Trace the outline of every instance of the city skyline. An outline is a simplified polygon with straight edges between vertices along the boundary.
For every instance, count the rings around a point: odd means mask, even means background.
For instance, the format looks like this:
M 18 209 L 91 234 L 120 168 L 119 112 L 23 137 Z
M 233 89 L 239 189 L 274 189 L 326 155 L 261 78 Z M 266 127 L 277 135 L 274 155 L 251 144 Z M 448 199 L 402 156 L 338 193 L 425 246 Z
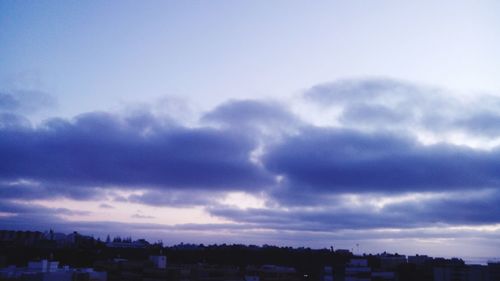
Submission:
M 497 256 L 500 248 L 500 72 L 500 23 L 495 13 L 500 7 L 496 1 L 395 2 L 318 2 L 312 6 L 300 1 L 133 2 L 122 1 L 70 3 L 61 1 L 35 2 L 1 2 L 0 10 L 0 229 L 24 229 L 72 231 L 98 235 L 128 235 L 167 242 L 267 244 L 321 248 L 333 245 L 349 249 L 360 243 L 363 253 L 392 252 L 453 256 Z

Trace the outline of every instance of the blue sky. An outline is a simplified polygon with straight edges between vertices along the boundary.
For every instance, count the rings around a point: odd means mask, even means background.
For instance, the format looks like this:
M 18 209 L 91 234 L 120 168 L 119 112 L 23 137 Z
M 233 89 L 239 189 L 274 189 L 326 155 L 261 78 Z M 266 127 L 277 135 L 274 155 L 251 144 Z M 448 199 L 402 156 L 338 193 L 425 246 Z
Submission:
M 365 252 L 388 251 L 450 255 L 494 255 L 499 247 L 500 221 L 499 164 L 500 122 L 500 54 L 499 2 L 493 1 L 317 1 L 152 1 L 144 3 L 133 1 L 1 1 L 0 6 L 0 150 L 3 160 L 0 166 L 0 227 L 75 230 L 102 235 L 124 232 L 166 241 L 263 243 L 325 247 L 333 244 L 349 249 L 359 242 Z

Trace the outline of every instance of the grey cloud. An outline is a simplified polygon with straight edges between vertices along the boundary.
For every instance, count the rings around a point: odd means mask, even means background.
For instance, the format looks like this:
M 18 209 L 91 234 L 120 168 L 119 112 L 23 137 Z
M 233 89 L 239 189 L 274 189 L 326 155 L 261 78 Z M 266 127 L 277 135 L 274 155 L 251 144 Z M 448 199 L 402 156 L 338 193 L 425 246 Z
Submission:
M 178 191 L 174 191 L 170 190 L 165 191 L 151 190 L 153 191 L 148 191 L 140 195 L 134 194 L 129 196 L 125 199 L 129 202 L 132 202 L 156 206 L 173 206 L 178 207 L 201 206 L 213 204 L 216 198 L 220 198 L 224 192 L 214 192 L 206 191 L 208 192 L 199 191 L 193 194 L 193 192 Z
M 440 197 L 400 203 L 390 203 L 381 208 L 365 203 L 359 203 L 355 206 L 351 206 L 346 203 L 338 206 L 327 204 L 316 204 L 313 208 L 309 206 L 268 209 L 241 209 L 226 207 L 213 207 L 208 210 L 212 215 L 240 223 L 252 224 L 260 228 L 293 231 L 312 231 L 327 232 L 339 230 L 380 229 L 408 229 L 465 225 L 488 225 L 500 223 L 500 193 L 496 191 L 482 196 L 477 196 L 473 198 L 463 198 L 452 196 L 446 198 Z
M 64 186 L 69 189 L 80 189 L 84 187 L 103 187 L 110 186 L 133 187 L 138 186 L 175 189 L 194 188 L 223 190 L 234 189 L 255 189 L 272 183 L 270 176 L 261 168 L 250 162 L 249 155 L 256 145 L 254 140 L 248 135 L 231 130 L 222 130 L 205 128 L 165 127 L 156 126 L 154 130 L 150 130 L 148 126 L 155 126 L 154 120 L 135 122 L 105 113 L 91 113 L 79 116 L 70 122 L 62 119 L 51 119 L 42 126 L 35 128 L 4 128 L 0 135 L 0 152 L 4 160 L 0 165 L 0 178 L 6 181 L 13 181 L 21 178 L 34 180 L 40 182 L 49 188 L 53 186 Z
M 100 203 L 102 204 L 99 204 L 99 208 L 106 209 L 114 209 L 114 207 L 112 205 L 104 203 Z
M 318 102 L 326 106 L 338 104 L 346 104 L 363 102 L 370 103 L 379 103 L 383 102 L 389 105 L 399 105 L 401 106 L 413 104 L 427 104 L 430 95 L 442 91 L 436 88 L 414 84 L 409 82 L 386 78 L 369 78 L 367 79 L 350 79 L 340 80 L 330 83 L 321 84 L 313 87 L 304 93 L 305 98 L 315 102 Z
M 46 92 L 33 90 L 17 90 L 13 91 L 5 92 L 0 92 L 0 111 L 15 112 L 24 113 L 26 114 L 35 112 L 43 109 L 54 108 L 57 104 L 55 98 Z
M 478 107 L 465 111 L 458 101 L 448 100 L 438 90 L 390 80 L 357 81 L 353 80 L 315 87 L 305 95 L 325 105 L 342 107 L 341 121 L 344 129 L 314 127 L 299 120 L 283 105 L 261 101 L 232 101 L 221 105 L 202 116 L 203 122 L 221 125 L 215 128 L 210 126 L 188 127 L 171 120 L 165 120 L 147 112 L 122 116 L 103 112 L 86 113 L 71 120 L 51 119 L 39 126 L 33 126 L 21 116 L 9 112 L 0 114 L 0 196 L 6 200 L 29 200 L 62 197 L 84 200 L 95 199 L 114 189 L 145 190 L 144 194 L 125 197 L 114 196 L 116 201 L 175 207 L 205 206 L 211 214 L 238 222 L 236 226 L 218 225 L 184 225 L 171 228 L 159 225 L 140 224 L 146 229 L 161 231 L 173 229 L 182 232 L 221 229 L 238 233 L 237 228 L 248 230 L 262 229 L 295 233 L 388 228 L 412 228 L 440 225 L 471 225 L 497 223 L 500 216 L 497 197 L 469 200 L 437 200 L 401 205 L 393 204 L 378 210 L 373 209 L 333 207 L 340 203 L 337 194 L 355 194 L 384 196 L 416 192 L 452 192 L 490 188 L 497 191 L 500 181 L 500 153 L 498 148 L 486 151 L 448 144 L 423 145 L 417 141 L 410 130 L 388 130 L 413 124 L 434 130 L 445 128 L 460 129 L 482 135 L 495 136 L 497 117 L 493 109 L 487 112 Z M 218 205 L 215 199 L 229 191 L 263 192 L 281 208 L 241 210 Z M 36 222 L 39 214 L 25 206 L 4 204 L 0 210 L 16 215 L 0 219 L 1 225 L 20 225 Z M 80 214 L 66 209 L 54 209 L 49 211 L 53 218 L 39 221 L 54 225 L 58 214 L 73 215 Z M 94 230 L 102 223 L 87 224 L 62 221 L 60 226 Z M 280 137 L 271 141 L 260 136 L 263 131 L 280 133 Z M 263 146 L 258 164 L 249 158 L 259 145 Z M 3 97 L 5 108 L 14 108 L 16 104 Z M 361 126 L 373 127 L 370 133 L 360 130 Z M 23 184 L 21 180 L 30 180 L 37 185 Z M 476 210 L 488 210 L 484 214 Z M 130 229 L 140 228 L 134 224 Z
M 31 127 L 31 122 L 25 117 L 17 114 L 6 112 L 2 113 L 1 111 L 0 114 L 0 129 L 6 128 L 17 129 L 25 128 L 27 129 Z
M 11 111 L 15 110 L 20 106 L 19 101 L 9 94 L 3 93 L 0 92 L 0 110 L 4 110 Z
M 423 224 L 411 226 L 407 225 L 397 231 L 383 229 L 374 226 L 387 225 L 391 224 L 380 221 L 388 218 L 380 214 L 374 214 L 370 217 L 362 218 L 363 223 L 373 219 L 378 221 L 370 224 L 373 228 L 358 226 L 351 228 L 348 223 L 361 219 L 355 217 L 355 213 L 346 211 L 333 214 L 324 210 L 315 212 L 310 210 L 304 214 L 299 211 L 277 212 L 276 210 L 268 212 L 254 209 L 236 211 L 228 209 L 224 212 L 227 218 L 237 221 L 236 223 L 210 224 L 189 224 L 167 225 L 148 223 L 128 223 L 109 221 L 69 221 L 43 208 L 11 216 L 0 217 L 0 225 L 5 229 L 46 231 L 51 228 L 57 231 L 68 232 L 77 231 L 84 234 L 104 237 L 108 234 L 115 235 L 130 235 L 136 238 L 147 238 L 151 241 L 162 240 L 169 244 L 182 242 L 201 243 L 238 243 L 290 245 L 301 246 L 305 245 L 323 247 L 332 243 L 338 246 L 353 245 L 361 240 L 364 246 L 372 241 L 380 246 L 380 242 L 388 238 L 392 241 L 400 239 L 421 239 L 432 238 L 469 239 L 473 236 L 483 240 L 484 244 L 489 246 L 496 245 L 500 235 L 498 231 L 484 233 L 473 229 L 449 229 L 444 225 L 434 224 L 438 228 L 421 228 Z M 406 209 L 406 213 L 411 216 L 412 207 Z M 304 227 L 300 227 L 301 223 L 305 223 Z M 235 212 L 240 215 L 234 217 Z M 247 218 L 251 215 L 252 219 Z
M 459 118 L 455 121 L 453 125 L 457 127 L 462 128 L 475 135 L 478 136 L 496 137 L 496 136 L 500 135 L 500 114 L 491 112 L 481 112 L 479 113 L 475 113 L 465 117 Z
M 393 204 L 386 207 L 383 211 L 389 213 L 393 213 L 402 214 L 409 217 L 415 221 L 420 221 L 432 223 L 440 223 L 452 225 L 470 225 L 493 224 L 500 223 L 500 192 L 496 190 L 483 196 L 471 198 L 466 195 L 462 197 L 434 198 L 417 202 Z
M 132 218 L 145 219 L 151 219 L 156 217 L 153 216 L 140 214 L 138 213 L 133 215 L 132 214 Z
M 500 154 L 498 150 L 482 151 L 446 144 L 422 145 L 407 136 L 400 136 L 393 133 L 361 133 L 357 131 L 325 128 L 308 128 L 293 136 L 286 138 L 280 143 L 271 147 L 263 157 L 264 166 L 274 173 L 282 176 L 292 195 L 295 189 L 306 190 L 313 193 L 330 192 L 381 192 L 436 191 L 488 187 L 498 187 L 500 179 L 496 169 L 500 164 Z
M 0 202 L 0 212 L 7 213 L 15 215 L 28 215 L 32 216 L 45 215 L 80 215 L 87 215 L 90 213 L 86 211 L 75 210 L 71 210 L 66 208 L 50 208 L 37 204 L 36 204 L 26 201 L 22 203 L 9 201 L 1 199 Z
M 7 199 L 12 199 L 29 200 L 40 199 L 59 198 L 63 197 L 81 200 L 91 200 L 103 197 L 103 190 L 99 188 L 88 187 L 84 188 L 69 188 L 65 185 L 51 184 L 46 184 L 42 182 L 23 182 L 22 180 L 19 182 L 10 182 L 8 181 L 0 182 L 0 198 Z
M 500 119 L 496 113 L 500 110 L 500 98 L 492 95 L 479 95 L 472 97 L 461 97 L 446 90 L 408 82 L 390 79 L 371 78 L 373 79 L 358 79 L 342 80 L 315 86 L 304 93 L 304 98 L 325 109 L 336 108 L 341 111 L 338 121 L 345 127 L 349 128 L 366 129 L 373 131 L 384 129 L 412 131 L 426 131 L 439 135 L 443 133 L 460 131 L 472 137 L 495 138 L 499 136 L 500 132 L 497 124 Z
M 437 88 L 415 84 L 409 82 L 383 78 L 372 78 L 370 79 L 358 79 L 342 80 L 313 87 L 304 93 L 305 99 L 313 102 L 324 108 L 333 107 L 342 110 L 339 120 L 345 127 L 369 129 L 373 131 L 381 129 L 395 129 L 399 130 L 414 129 L 422 129 L 436 131 L 441 123 L 446 123 L 439 127 L 445 127 L 456 114 L 460 114 L 460 103 L 452 98 L 446 91 Z
M 325 206 L 322 207 L 318 206 L 312 210 L 305 208 L 294 208 L 285 210 L 281 209 L 256 209 L 216 208 L 211 208 L 210 213 L 215 216 L 221 217 L 236 222 L 252 224 L 257 228 L 272 229 L 286 231 L 302 231 L 323 232 L 334 231 L 340 229 L 367 229 L 404 227 L 402 228 L 422 226 L 417 222 L 403 221 L 401 216 L 388 214 L 379 215 L 375 214 L 372 209 L 360 210 L 339 209 L 333 210 Z
M 265 128 L 269 128 L 269 130 L 281 130 L 287 127 L 300 125 L 301 121 L 286 108 L 285 106 L 275 102 L 251 100 L 233 100 L 220 105 L 211 111 L 206 113 L 202 118 L 203 121 L 208 122 L 212 122 L 228 126 L 248 129 L 253 127 L 257 127 L 261 129 Z
M 354 104 L 344 109 L 340 118 L 341 123 L 348 125 L 352 124 L 364 126 L 391 127 L 397 124 L 407 124 L 413 122 L 413 116 L 410 116 L 406 113 L 401 111 L 397 111 L 382 105 L 371 105 L 367 103 L 361 103 L 357 104 Z

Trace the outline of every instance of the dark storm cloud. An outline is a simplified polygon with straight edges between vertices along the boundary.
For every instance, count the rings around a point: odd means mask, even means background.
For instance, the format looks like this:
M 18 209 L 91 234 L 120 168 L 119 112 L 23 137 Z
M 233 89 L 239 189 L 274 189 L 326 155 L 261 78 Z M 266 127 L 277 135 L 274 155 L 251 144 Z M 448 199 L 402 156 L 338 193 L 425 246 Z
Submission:
M 388 133 L 364 133 L 344 129 L 311 128 L 303 130 L 300 134 L 286 138 L 280 143 L 269 148 L 267 154 L 263 156 L 263 164 L 274 173 L 284 176 L 285 182 L 289 187 L 314 192 L 406 192 L 438 191 L 484 187 L 497 187 L 500 182 L 498 170 L 500 163 L 500 153 L 496 150 L 486 152 L 448 144 L 422 145 L 407 136 L 400 136 Z
M 2 159 L 0 166 L 0 177 L 4 180 L 28 179 L 38 181 L 46 185 L 64 185 L 69 188 L 118 185 L 122 187 L 133 186 L 180 188 L 223 189 L 254 188 L 272 183 L 270 177 L 261 169 L 250 162 L 248 156 L 256 144 L 254 140 L 242 132 L 204 128 L 193 129 L 173 126 L 158 126 L 154 121 L 147 118 L 130 120 L 103 113 L 90 113 L 76 117 L 71 123 L 61 119 L 51 119 L 43 125 L 35 128 L 25 127 L 4 127 L 0 134 L 0 152 Z

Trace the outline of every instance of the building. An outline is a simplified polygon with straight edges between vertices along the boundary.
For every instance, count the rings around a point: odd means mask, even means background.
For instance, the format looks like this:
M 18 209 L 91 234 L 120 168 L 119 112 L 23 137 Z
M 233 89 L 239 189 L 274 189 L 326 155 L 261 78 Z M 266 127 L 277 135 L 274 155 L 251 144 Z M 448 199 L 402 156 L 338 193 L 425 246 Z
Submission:
M 398 254 L 393 255 L 389 254 L 383 254 L 379 256 L 380 263 L 380 267 L 385 270 L 393 270 L 395 269 L 402 264 L 406 264 L 407 262 L 406 256 L 402 255 L 396 255 Z
M 488 267 L 483 265 L 467 265 L 467 280 L 470 281 L 488 281 Z
M 81 268 L 77 269 L 68 267 L 70 266 L 59 267 L 59 262 L 55 261 L 49 261 L 45 259 L 38 261 L 33 261 L 29 262 L 27 267 L 19 267 L 11 266 L 6 268 L 0 269 L 0 279 L 31 281 L 107 281 L 107 272 L 97 272 L 90 268 Z
M 325 281 L 332 281 L 334 280 L 333 271 L 333 267 L 331 266 L 326 266 L 323 268 L 322 277 L 323 277 L 322 280 Z
M 154 267 L 160 269 L 165 269 L 167 266 L 167 260 L 166 256 L 149 256 L 149 260 L 152 262 L 153 262 Z
M 398 280 L 397 276 L 395 272 L 387 271 L 375 271 L 371 273 L 371 277 L 372 281 L 394 281 Z
M 370 281 L 371 279 L 371 269 L 368 265 L 368 263 L 366 259 L 351 259 L 349 263 L 346 265 L 345 272 L 345 281 Z
M 408 263 L 417 265 L 418 266 L 422 266 L 432 261 L 432 258 L 426 255 L 417 255 L 413 256 L 408 256 L 407 261 Z
M 488 273 L 489 281 L 500 281 L 500 262 L 489 262 L 488 265 Z

